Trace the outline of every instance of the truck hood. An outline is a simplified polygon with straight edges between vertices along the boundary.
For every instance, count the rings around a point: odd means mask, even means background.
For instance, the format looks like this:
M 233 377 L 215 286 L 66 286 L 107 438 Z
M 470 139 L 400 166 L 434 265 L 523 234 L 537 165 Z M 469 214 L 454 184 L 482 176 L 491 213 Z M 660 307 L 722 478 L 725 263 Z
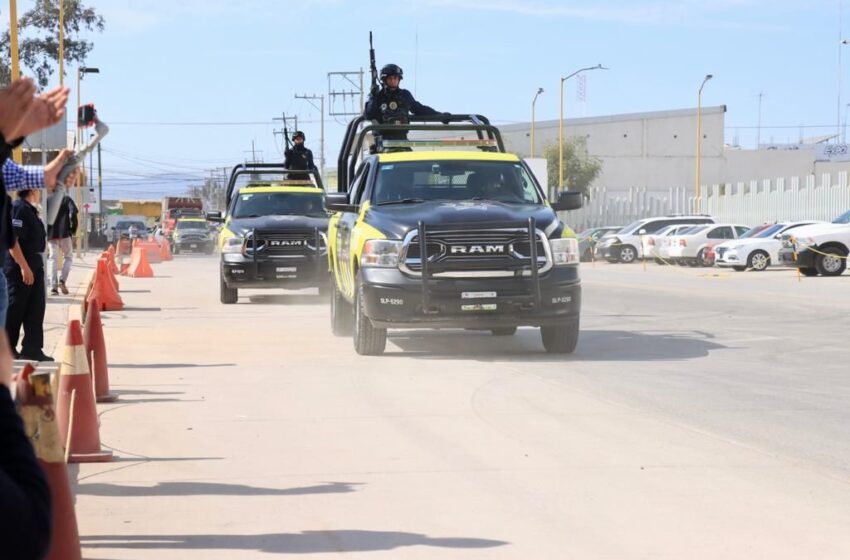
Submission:
M 317 228 L 323 232 L 327 231 L 328 217 L 312 217 L 292 215 L 277 215 L 275 216 L 265 216 L 253 218 L 246 218 L 232 219 L 226 227 L 235 234 L 241 236 L 254 229 L 273 230 L 277 230 L 284 231 L 290 229 L 310 229 Z
M 372 206 L 367 210 L 365 218 L 367 223 L 386 234 L 388 238 L 403 239 L 408 232 L 417 228 L 419 220 L 431 227 L 450 224 L 468 224 L 473 228 L 477 224 L 514 223 L 518 225 L 526 225 L 529 218 L 534 218 L 537 228 L 545 232 L 550 238 L 561 224 L 553 209 L 540 204 L 509 204 L 492 201 L 465 201 L 461 202 L 443 201 L 428 201 L 428 202 L 379 206 Z

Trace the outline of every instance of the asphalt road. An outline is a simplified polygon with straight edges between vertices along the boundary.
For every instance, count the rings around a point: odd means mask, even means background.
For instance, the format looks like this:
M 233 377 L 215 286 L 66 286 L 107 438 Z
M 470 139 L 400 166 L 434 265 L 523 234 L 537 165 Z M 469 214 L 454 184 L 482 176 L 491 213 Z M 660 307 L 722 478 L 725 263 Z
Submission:
M 330 335 L 327 303 L 310 293 L 246 293 L 234 307 L 218 304 L 217 262 L 214 258 L 182 257 L 155 267 L 159 278 L 121 280 L 127 310 L 105 315 L 112 386 L 121 402 L 101 407 L 101 438 L 120 458 L 109 465 L 82 465 L 76 473 L 77 513 L 86 558 L 242 559 L 304 554 L 312 558 L 617 559 L 850 558 L 850 350 L 847 343 L 850 278 L 804 278 L 801 283 L 788 271 L 743 273 L 633 265 L 585 265 L 583 329 L 577 353 L 567 358 L 545 355 L 536 329 L 522 329 L 509 339 L 465 331 L 393 333 L 385 357 L 357 357 L 350 340 Z

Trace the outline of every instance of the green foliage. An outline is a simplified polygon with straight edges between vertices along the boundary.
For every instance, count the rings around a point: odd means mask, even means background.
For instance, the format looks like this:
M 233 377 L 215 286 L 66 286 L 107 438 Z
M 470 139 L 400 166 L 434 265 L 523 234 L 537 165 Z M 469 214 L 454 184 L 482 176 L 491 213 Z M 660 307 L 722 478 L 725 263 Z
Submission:
M 35 5 L 19 18 L 19 55 L 22 74 L 32 76 L 41 88 L 47 87 L 54 72 L 58 68 L 59 54 L 59 0 L 36 0 Z M 104 31 L 104 19 L 92 8 L 84 6 L 80 0 L 64 0 L 65 7 L 64 22 L 65 29 L 64 46 L 65 70 L 68 75 L 69 65 L 83 65 L 94 44 L 81 38 L 82 32 Z M 10 33 L 7 29 L 0 37 L 0 84 L 4 85 L 11 82 Z
M 589 199 L 589 190 L 591 185 L 601 172 L 602 168 L 602 161 L 598 158 L 588 155 L 585 137 L 567 139 L 563 146 L 563 164 L 564 186 L 570 190 L 582 192 L 585 197 Z M 559 180 L 559 161 L 558 144 L 545 146 L 543 154 L 547 161 L 547 168 L 550 184 L 556 187 Z

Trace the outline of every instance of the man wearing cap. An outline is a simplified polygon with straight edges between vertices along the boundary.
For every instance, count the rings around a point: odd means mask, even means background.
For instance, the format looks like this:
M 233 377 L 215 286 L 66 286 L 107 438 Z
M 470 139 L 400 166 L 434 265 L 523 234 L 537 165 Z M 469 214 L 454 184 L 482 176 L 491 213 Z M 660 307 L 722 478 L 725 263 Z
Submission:
M 395 64 L 387 64 L 381 69 L 380 76 L 382 87 L 372 92 L 365 105 L 364 114 L 366 118 L 386 124 L 405 124 L 409 122 L 409 116 L 447 115 L 417 101 L 409 91 L 399 87 L 403 76 L 403 69 Z M 384 132 L 383 137 L 387 139 L 407 139 L 406 131 L 399 132 Z

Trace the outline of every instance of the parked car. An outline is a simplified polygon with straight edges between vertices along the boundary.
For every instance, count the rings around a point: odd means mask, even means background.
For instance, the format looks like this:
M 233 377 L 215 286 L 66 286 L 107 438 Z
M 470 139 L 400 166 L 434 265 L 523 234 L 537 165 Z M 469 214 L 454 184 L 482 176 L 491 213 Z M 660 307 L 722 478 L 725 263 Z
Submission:
M 601 238 L 610 233 L 613 233 L 623 228 L 620 226 L 607 226 L 605 227 L 590 228 L 581 232 L 577 236 L 579 243 L 579 250 L 580 260 L 584 262 L 593 260 L 596 246 Z
M 597 253 L 610 262 L 632 263 L 641 258 L 649 258 L 651 254 L 648 249 L 648 237 L 666 227 L 672 225 L 695 224 L 715 224 L 715 219 L 709 216 L 701 215 L 683 216 L 673 215 L 668 216 L 642 219 L 632 223 L 613 235 L 607 236 L 599 242 Z
M 131 242 L 135 239 L 145 239 L 147 232 L 147 226 L 143 221 L 137 220 L 122 220 L 117 222 L 115 226 L 110 231 L 111 234 L 110 243 L 116 243 L 122 238 L 127 239 Z
M 739 239 L 724 242 L 714 247 L 717 257 L 715 263 L 718 267 L 731 268 L 737 271 L 744 271 L 748 269 L 756 271 L 762 271 L 773 265 L 780 265 L 779 252 L 781 248 L 781 238 L 783 234 L 817 223 L 813 221 L 798 221 L 796 222 L 784 222 L 766 225 L 760 228 L 756 227 Z
M 801 274 L 808 276 L 837 276 L 842 274 L 847 266 L 847 259 L 850 252 L 850 212 L 849 210 L 828 224 L 816 224 L 800 228 L 794 231 L 782 235 L 782 247 L 779 253 L 781 263 L 798 268 Z
M 647 236 L 646 245 L 647 249 L 645 254 L 647 258 L 653 258 L 656 263 L 660 265 L 664 265 L 668 264 L 669 254 L 669 249 L 668 242 L 670 237 L 681 233 L 688 229 L 694 227 L 694 224 L 679 224 L 668 226 L 660 230 L 655 234 Z
M 698 226 L 686 231 L 686 233 L 671 237 L 669 251 L 671 259 L 681 265 L 698 266 L 709 266 L 708 255 L 708 248 L 715 246 L 727 240 L 739 238 L 749 230 L 748 226 L 737 224 L 713 224 L 702 226 Z

